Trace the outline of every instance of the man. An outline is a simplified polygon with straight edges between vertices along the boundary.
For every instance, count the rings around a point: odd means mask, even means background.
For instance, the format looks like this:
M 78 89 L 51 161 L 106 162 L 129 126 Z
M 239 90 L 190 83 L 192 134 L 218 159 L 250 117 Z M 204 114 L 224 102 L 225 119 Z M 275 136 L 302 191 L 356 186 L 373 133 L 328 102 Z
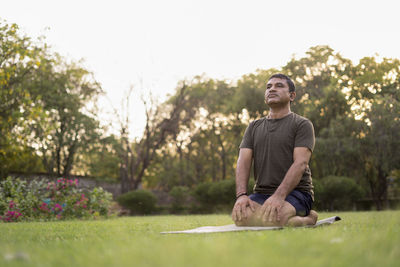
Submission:
M 294 83 L 290 78 L 282 74 L 275 74 L 270 77 L 267 83 L 265 95 L 265 102 L 270 108 L 268 116 L 250 123 L 245 132 L 240 149 L 236 172 L 236 201 L 232 213 L 232 218 L 237 226 L 280 226 L 287 225 L 292 226 L 315 225 L 318 215 L 311 208 L 313 201 L 313 189 L 310 169 L 308 165 L 315 143 L 313 124 L 307 119 L 291 112 L 290 103 L 294 100 L 296 95 Z M 254 175 L 256 182 L 253 195 L 247 196 L 247 189 L 252 161 L 254 161 Z

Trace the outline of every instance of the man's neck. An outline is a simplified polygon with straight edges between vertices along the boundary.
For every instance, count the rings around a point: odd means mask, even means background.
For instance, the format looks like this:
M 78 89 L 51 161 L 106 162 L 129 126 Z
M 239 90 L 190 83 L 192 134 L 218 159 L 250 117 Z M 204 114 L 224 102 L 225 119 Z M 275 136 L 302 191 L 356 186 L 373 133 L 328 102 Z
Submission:
M 291 113 L 290 106 L 288 107 L 286 107 L 278 109 L 274 108 L 270 108 L 269 113 L 267 117 L 267 118 L 272 119 L 279 119 L 284 117 L 290 114 Z

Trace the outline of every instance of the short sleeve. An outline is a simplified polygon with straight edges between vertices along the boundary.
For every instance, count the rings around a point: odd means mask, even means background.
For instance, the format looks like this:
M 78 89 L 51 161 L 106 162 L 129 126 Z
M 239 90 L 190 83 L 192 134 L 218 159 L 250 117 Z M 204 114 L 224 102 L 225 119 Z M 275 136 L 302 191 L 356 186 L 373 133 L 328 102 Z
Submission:
M 253 134 L 254 122 L 251 122 L 248 127 L 247 127 L 245 132 L 241 143 L 239 147 L 240 148 L 246 148 L 253 149 Z
M 313 151 L 315 143 L 315 139 L 314 130 L 313 124 L 308 120 L 303 120 L 298 126 L 296 134 L 295 143 L 295 147 L 306 147 L 310 149 L 310 151 Z

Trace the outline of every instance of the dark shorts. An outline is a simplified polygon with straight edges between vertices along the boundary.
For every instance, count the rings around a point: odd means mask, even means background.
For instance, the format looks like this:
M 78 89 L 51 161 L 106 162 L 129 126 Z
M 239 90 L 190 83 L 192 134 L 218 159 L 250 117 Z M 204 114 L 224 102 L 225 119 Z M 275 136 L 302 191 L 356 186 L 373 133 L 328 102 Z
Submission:
M 313 200 L 310 194 L 306 192 L 303 192 L 298 190 L 294 190 L 286 197 L 285 201 L 289 202 L 295 209 L 296 211 L 296 215 L 301 216 L 308 216 L 312 207 Z M 249 196 L 251 200 L 256 202 L 261 205 L 272 195 L 258 193 L 254 193 Z

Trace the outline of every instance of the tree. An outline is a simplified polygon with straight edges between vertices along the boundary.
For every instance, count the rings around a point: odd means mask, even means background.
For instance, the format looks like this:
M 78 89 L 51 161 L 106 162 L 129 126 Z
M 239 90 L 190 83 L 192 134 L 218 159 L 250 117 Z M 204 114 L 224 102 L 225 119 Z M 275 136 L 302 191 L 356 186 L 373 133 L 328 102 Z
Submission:
M 46 116 L 42 116 L 30 123 L 30 129 L 34 134 L 31 140 L 32 145 L 38 148 L 41 154 L 45 168 L 49 173 L 61 176 L 69 176 L 73 168 L 75 159 L 78 152 L 82 152 L 90 148 L 90 144 L 96 142 L 100 135 L 100 131 L 99 124 L 95 117 L 96 109 L 92 110 L 88 109 L 88 104 L 95 104 L 96 98 L 102 91 L 100 86 L 93 78 L 91 73 L 74 62 L 70 63 L 66 63 L 66 61 L 56 54 L 55 57 L 48 59 L 41 65 L 37 75 L 31 82 L 32 85 L 30 90 L 45 111 Z
M 232 115 L 231 111 L 234 107 L 232 104 L 232 99 L 235 93 L 235 88 L 224 81 L 214 80 L 199 76 L 191 83 L 187 87 L 188 100 L 190 111 L 185 110 L 185 112 L 193 113 L 193 119 L 181 125 L 179 132 L 176 137 L 171 136 L 164 146 L 156 156 L 145 177 L 147 183 L 162 189 L 167 190 L 175 186 L 186 186 L 191 187 L 195 184 L 206 181 L 215 181 L 228 179 L 232 177 L 236 153 L 240 140 L 240 133 L 245 127 L 237 117 L 242 114 L 241 110 L 238 116 Z
M 22 35 L 19 31 L 17 24 L 8 24 L 4 21 L 0 21 L 0 177 L 5 177 L 10 170 L 20 170 L 21 162 L 16 162 L 26 159 L 26 163 L 35 162 L 36 154 L 26 145 L 26 137 L 27 133 L 24 131 L 28 122 L 42 114 L 42 107 L 35 102 L 33 97 L 29 91 L 29 87 L 26 83 L 35 75 L 45 56 L 45 45 L 41 46 L 34 43 L 31 38 Z M 35 169 L 40 169 L 40 166 Z
M 119 137 L 113 136 L 115 135 L 111 135 L 99 139 L 99 141 L 92 144 L 90 148 L 87 152 L 82 155 L 84 160 L 82 168 L 87 170 L 87 174 L 91 176 L 99 179 L 106 180 L 111 182 L 115 182 L 119 181 L 119 169 L 120 159 L 118 155 L 121 150 Z
M 1 49 L 0 64 L 0 158 L 2 162 L 1 172 L 4 173 L 10 170 L 10 166 L 16 166 L 23 163 L 17 161 L 23 159 L 20 155 L 29 155 L 33 159 L 42 158 L 43 165 L 49 173 L 68 176 L 73 168 L 73 163 L 78 152 L 88 147 L 98 136 L 99 126 L 94 114 L 87 108 L 89 103 L 95 103 L 97 95 L 101 92 L 101 88 L 88 71 L 80 66 L 80 63 L 68 62 L 58 55 L 51 53 L 41 38 L 35 44 L 31 39 L 19 33 L 17 24 L 0 23 L 0 30 Z
M 330 122 L 328 126 L 320 131 L 320 135 L 316 137 L 316 143 L 311 162 L 310 164 L 313 175 L 313 179 L 317 179 L 331 175 L 338 176 L 345 176 L 357 178 L 357 182 L 362 183 L 362 177 L 360 167 L 362 163 L 360 159 L 360 153 L 361 145 L 358 139 L 360 133 L 363 126 L 361 122 L 353 118 L 355 117 L 342 116 L 338 116 Z
M 144 103 L 146 110 L 146 123 L 143 136 L 141 140 L 131 145 L 129 141 L 129 127 L 128 129 L 129 118 L 127 115 L 125 123 L 121 124 L 121 133 L 122 151 L 120 154 L 121 161 L 120 172 L 122 192 L 138 189 L 141 183 L 147 169 L 159 150 L 171 136 L 176 137 L 181 125 L 192 119 L 193 114 L 192 109 L 188 104 L 188 96 L 186 90 L 187 88 L 186 83 L 177 88 L 177 93 L 167 102 L 162 105 L 157 106 L 149 104 L 144 99 Z M 126 100 L 129 107 L 129 93 Z
M 400 148 L 400 123 L 399 119 L 400 109 L 400 60 L 396 59 L 384 59 L 379 63 L 375 57 L 367 57 L 360 60 L 359 64 L 352 68 L 351 73 L 353 80 L 349 100 L 356 117 L 363 123 L 363 127 L 359 134 L 360 150 L 360 158 L 362 162 L 363 170 L 362 175 L 367 183 L 372 197 L 378 209 L 382 209 L 386 207 L 387 201 L 388 178 L 391 172 L 400 168 L 400 155 L 398 152 Z
M 264 100 L 264 96 L 266 88 L 266 83 L 268 78 L 279 71 L 276 69 L 269 69 L 267 70 L 258 70 L 253 74 L 244 75 L 238 80 L 237 85 L 235 89 L 233 98 L 227 101 L 230 113 L 236 114 L 237 118 L 245 109 L 249 115 L 251 119 L 258 118 L 267 114 L 267 107 Z
M 375 101 L 372 106 L 368 116 L 370 123 L 364 125 L 363 137 L 360 138 L 361 145 L 361 158 L 364 164 L 364 176 L 368 183 L 370 191 L 378 210 L 387 207 L 388 181 L 391 172 L 400 168 L 400 156 L 399 152 L 400 144 L 400 120 L 398 114 L 400 114 L 400 103 L 391 96 L 385 96 L 381 97 L 376 97 Z
M 345 86 L 345 82 L 349 79 L 348 72 L 352 65 L 350 60 L 343 58 L 339 53 L 334 53 L 333 49 L 328 46 L 316 46 L 310 48 L 306 53 L 305 57 L 298 59 L 294 58 L 284 66 L 282 71 L 287 74 L 293 79 L 296 85 L 296 100 L 292 103 L 291 108 L 293 111 L 306 117 L 313 122 L 316 136 L 319 136 L 320 131 L 329 126 L 330 122 L 338 116 L 347 116 L 350 110 L 346 100 L 345 95 L 342 91 Z

